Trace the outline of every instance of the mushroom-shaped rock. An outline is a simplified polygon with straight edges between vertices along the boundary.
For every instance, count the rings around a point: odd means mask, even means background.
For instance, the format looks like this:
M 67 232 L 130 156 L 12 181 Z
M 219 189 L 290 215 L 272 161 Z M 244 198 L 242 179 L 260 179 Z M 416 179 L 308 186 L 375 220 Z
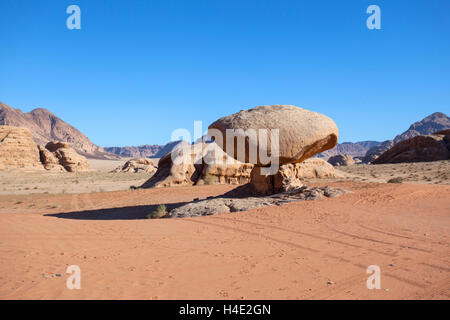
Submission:
M 251 163 L 261 166 L 268 165 L 267 159 L 262 159 L 261 155 L 271 157 L 276 151 L 272 149 L 275 144 L 271 137 L 276 137 L 276 130 L 278 129 L 278 142 L 279 164 L 298 163 L 319 153 L 332 148 L 337 144 L 338 136 L 338 129 L 333 120 L 324 115 L 291 105 L 273 105 L 271 106 L 261 106 L 248 110 L 243 110 L 237 113 L 219 119 L 209 126 L 208 134 L 232 157 L 242 162 Z M 245 144 L 245 159 L 238 151 L 240 141 Z M 266 137 L 267 141 L 261 140 L 261 134 Z M 227 145 L 227 139 L 229 145 L 234 146 L 230 149 Z

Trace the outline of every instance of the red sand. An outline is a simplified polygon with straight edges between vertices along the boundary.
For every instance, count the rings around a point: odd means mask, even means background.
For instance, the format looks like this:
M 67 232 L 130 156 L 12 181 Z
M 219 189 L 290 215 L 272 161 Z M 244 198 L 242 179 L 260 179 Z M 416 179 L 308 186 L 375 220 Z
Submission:
M 229 186 L 186 187 L 71 195 L 0 196 L 0 299 L 450 299 L 450 293 L 450 185 L 334 183 L 333 186 L 349 189 L 355 193 L 331 199 L 293 203 L 278 207 L 267 207 L 243 212 L 195 218 L 150 220 L 123 220 L 128 216 L 148 210 L 146 205 L 190 200 L 223 193 L 233 188 Z M 381 269 L 381 290 L 367 290 L 366 267 L 377 264 Z M 67 265 L 78 265 L 81 269 L 81 290 L 66 289 Z M 87 214 L 68 214 L 66 218 L 44 215 L 114 207 L 124 209 L 108 210 L 91 216 L 102 219 L 87 219 Z

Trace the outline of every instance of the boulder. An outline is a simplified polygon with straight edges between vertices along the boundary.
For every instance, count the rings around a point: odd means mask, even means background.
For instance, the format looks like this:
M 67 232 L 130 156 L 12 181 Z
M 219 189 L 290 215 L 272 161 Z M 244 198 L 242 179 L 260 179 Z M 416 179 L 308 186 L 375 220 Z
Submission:
M 90 169 L 89 164 L 87 160 L 84 156 L 79 155 L 75 150 L 71 148 L 69 143 L 65 142 L 48 142 L 44 148 L 40 145 L 40 157 L 42 162 L 44 166 L 47 170 L 61 170 L 58 165 L 68 172 L 83 171 L 87 171 Z
M 334 166 L 348 166 L 353 165 L 356 163 L 353 157 L 347 154 L 339 154 L 334 156 L 333 156 L 328 159 L 328 163 L 329 163 Z
M 147 158 L 137 158 L 139 159 L 134 159 L 128 160 L 125 164 L 118 167 L 112 171 L 111 170 L 112 173 L 127 172 L 138 173 L 143 172 L 152 174 L 153 173 L 158 169 L 153 165 L 153 161 L 151 159 Z
M 0 126 L 0 170 L 19 168 L 28 168 L 43 169 L 42 165 L 40 161 L 39 152 L 38 148 L 33 139 L 31 131 L 28 129 L 23 127 L 5 126 Z
M 311 158 L 299 163 L 287 164 L 281 166 L 275 175 L 267 175 L 261 174 L 261 167 L 257 166 L 251 171 L 251 184 L 256 193 L 266 195 L 276 193 L 291 192 L 299 188 L 303 187 L 305 179 L 324 178 L 338 178 L 343 176 L 337 172 L 332 165 L 321 159 L 317 158 Z
M 232 157 L 246 163 L 252 163 L 258 165 L 267 165 L 267 161 L 260 158 L 260 153 L 272 156 L 270 138 L 275 129 L 279 129 L 279 164 L 299 163 L 323 151 L 333 148 L 337 144 L 338 136 L 338 129 L 333 120 L 321 114 L 290 105 L 273 105 L 271 106 L 261 106 L 248 110 L 243 110 L 237 113 L 219 119 L 209 126 L 208 134 L 216 140 L 222 148 L 226 152 Z M 236 130 L 243 129 L 228 137 L 232 142 L 234 135 L 237 140 L 245 141 L 245 158 L 239 158 L 237 152 L 238 144 L 234 142 L 234 150 L 228 150 L 226 145 L 227 135 L 227 129 Z M 266 129 L 268 143 L 260 143 L 258 134 L 260 129 Z M 256 139 L 249 138 L 249 129 L 254 129 L 257 134 Z M 261 150 L 257 154 L 256 159 L 250 159 L 251 150 Z M 223 135 L 220 142 L 214 131 L 218 130 Z
M 421 135 L 413 137 L 413 138 L 401 141 L 385 152 L 372 162 L 375 164 L 398 163 L 409 162 L 424 162 L 450 159 L 450 129 L 448 130 L 443 130 L 431 135 Z

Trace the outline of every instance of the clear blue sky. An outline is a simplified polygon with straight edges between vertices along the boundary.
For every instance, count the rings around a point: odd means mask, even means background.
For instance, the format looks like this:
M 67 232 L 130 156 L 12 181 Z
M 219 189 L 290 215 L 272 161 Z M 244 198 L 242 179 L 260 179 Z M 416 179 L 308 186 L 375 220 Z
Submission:
M 174 0 L 108 1 L 99 0 L 43 1 L 0 0 L 0 101 L 27 112 L 37 107 L 46 108 L 85 133 L 93 142 L 102 146 L 114 146 L 167 143 L 174 128 L 185 128 L 193 131 L 193 120 L 203 120 L 205 127 L 218 118 L 243 109 L 265 104 L 292 104 L 326 114 L 335 120 L 340 130 L 340 141 L 386 140 L 407 129 L 410 124 L 435 111 L 450 112 L 450 1 L 352 0 L 339 1 L 311 0 L 286 1 L 282 0 L 202 0 L 178 1 Z M 66 7 L 75 3 L 81 7 L 82 30 L 67 30 L 66 25 Z M 372 3 L 381 7 L 381 30 L 367 30 L 366 25 L 366 9 Z

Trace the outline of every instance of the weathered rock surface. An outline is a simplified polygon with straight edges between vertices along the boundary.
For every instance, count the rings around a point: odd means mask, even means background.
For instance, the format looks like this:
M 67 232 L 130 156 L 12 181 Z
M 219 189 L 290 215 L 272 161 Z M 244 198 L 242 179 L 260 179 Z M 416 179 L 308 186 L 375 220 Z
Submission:
M 90 169 L 89 164 L 87 160 L 84 156 L 78 154 L 75 150 L 70 147 L 69 143 L 65 142 L 48 142 L 44 148 L 40 145 L 40 158 L 44 167 L 48 170 L 61 170 L 62 172 L 61 166 L 65 170 L 69 172 L 82 171 L 87 171 Z
M 305 186 L 289 192 L 286 192 L 269 196 L 257 196 L 259 197 L 241 195 L 240 197 L 233 197 L 221 196 L 210 199 L 202 200 L 188 203 L 172 209 L 168 213 L 164 218 L 178 218 L 198 216 L 203 216 L 224 213 L 245 211 L 255 208 L 267 206 L 279 206 L 289 202 L 298 201 L 319 200 L 325 197 L 331 198 L 350 192 L 342 189 L 327 187 L 317 187 L 309 188 Z
M 0 126 L 0 170 L 19 168 L 30 168 L 43 169 L 42 165 L 40 161 L 39 152 L 38 148 L 33 139 L 31 131 L 28 129 L 23 127 L 5 126 Z
M 134 173 L 145 172 L 150 174 L 156 172 L 157 168 L 154 165 L 152 160 L 147 158 L 140 158 L 138 159 L 133 159 L 129 160 L 123 165 L 118 167 L 112 171 L 113 173 L 126 172 L 130 172 Z
M 372 162 L 375 164 L 396 163 L 411 162 L 422 162 L 443 160 L 450 159 L 450 129 L 437 132 L 437 133 L 429 135 L 422 135 L 413 137 L 413 138 L 401 141 L 385 152 Z
M 250 154 L 249 150 L 260 150 L 263 154 L 272 155 L 270 139 L 272 130 L 279 129 L 279 164 L 295 163 L 299 163 L 308 158 L 313 156 L 318 153 L 332 148 L 337 144 L 338 136 L 338 129 L 334 121 L 324 115 L 294 106 L 288 105 L 274 105 L 272 106 L 261 106 L 248 110 L 243 110 L 232 115 L 221 118 L 209 126 L 208 134 L 213 137 L 220 143 L 215 136 L 213 129 L 220 131 L 223 137 L 221 144 L 222 149 L 232 157 L 246 163 L 251 163 Z M 242 129 L 242 132 L 237 131 L 236 134 L 237 139 L 245 139 L 245 159 L 240 159 L 237 152 L 238 144 L 234 143 L 234 150 L 227 150 L 226 142 L 227 138 L 227 129 L 238 130 Z M 260 143 L 259 138 L 255 139 L 249 139 L 245 131 L 253 128 L 257 134 L 259 129 L 267 129 L 267 143 Z M 258 151 L 254 164 L 261 165 L 267 164 L 267 162 L 260 158 Z
M 275 175 L 265 175 L 261 174 L 261 167 L 255 167 L 251 173 L 251 184 L 256 192 L 264 195 L 283 192 L 291 192 L 303 186 L 304 182 L 304 179 L 325 178 L 337 178 L 342 176 L 334 168 L 332 165 L 321 159 L 317 158 L 310 158 L 301 163 L 287 164 L 281 166 Z
M 186 142 L 182 142 L 175 147 L 172 151 L 160 159 L 156 173 L 140 187 L 146 188 L 153 187 L 166 187 L 178 185 L 211 184 L 221 183 L 222 184 L 239 184 L 248 183 L 253 165 L 241 163 L 231 158 L 226 154 L 214 143 L 202 143 L 191 145 Z M 181 161 L 183 157 L 186 161 Z M 178 159 L 174 163 L 173 159 Z
M 334 166 L 348 166 L 353 165 L 356 163 L 353 157 L 347 154 L 339 154 L 334 156 L 333 156 L 328 159 L 328 163 L 329 163 Z

